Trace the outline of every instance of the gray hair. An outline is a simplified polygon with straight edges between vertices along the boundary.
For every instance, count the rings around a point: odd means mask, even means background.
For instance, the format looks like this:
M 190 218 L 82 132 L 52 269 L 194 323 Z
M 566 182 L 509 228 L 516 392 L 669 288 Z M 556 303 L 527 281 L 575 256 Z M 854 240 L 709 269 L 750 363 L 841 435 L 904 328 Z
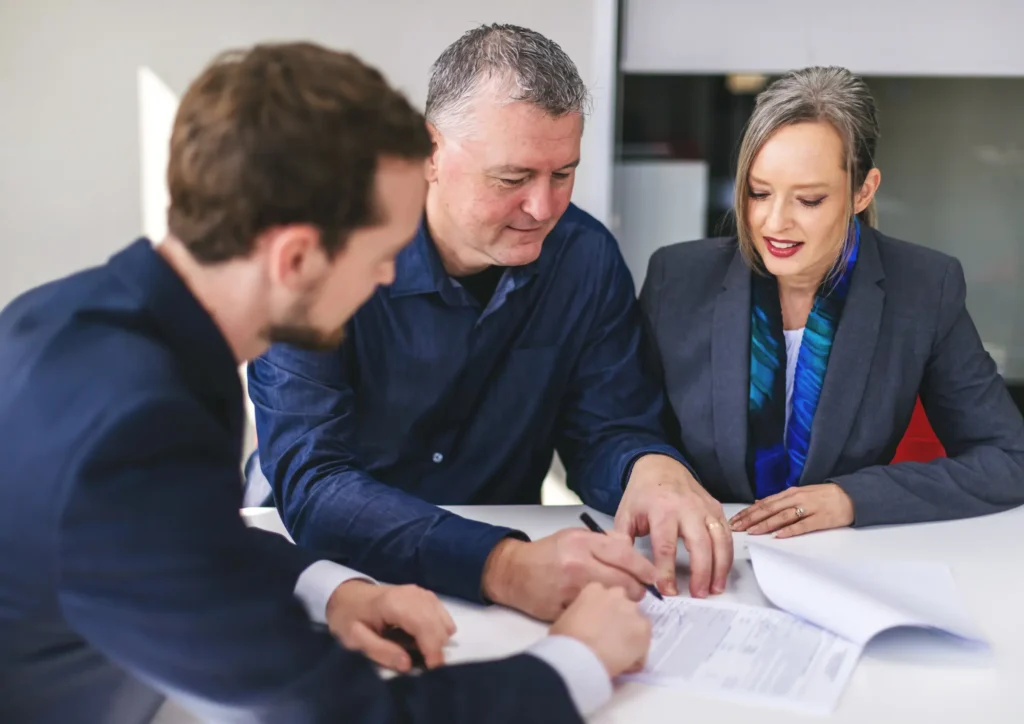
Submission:
M 454 128 L 462 123 L 477 91 L 490 81 L 498 82 L 502 91 L 508 91 L 508 102 L 525 101 L 535 105 L 556 118 L 571 113 L 579 113 L 582 119 L 589 109 L 590 97 L 574 63 L 557 43 L 532 30 L 509 24 L 481 25 L 467 32 L 445 49 L 432 66 L 425 111 L 426 119 L 437 128 Z
M 854 197 L 865 181 L 867 174 L 874 166 L 874 158 L 880 133 L 875 102 L 866 82 L 845 68 L 815 66 L 789 72 L 774 82 L 758 95 L 754 110 L 748 122 L 740 147 L 734 197 L 734 208 L 741 251 L 751 266 L 761 268 L 761 264 L 746 215 L 746 208 L 750 191 L 749 173 L 754 160 L 765 143 L 780 128 L 797 123 L 823 121 L 830 123 L 840 135 L 844 149 L 843 164 L 849 174 L 847 212 L 852 225 Z M 878 221 L 873 199 L 868 207 L 857 215 L 861 222 L 873 227 Z M 837 259 L 833 272 L 841 272 L 849 259 Z

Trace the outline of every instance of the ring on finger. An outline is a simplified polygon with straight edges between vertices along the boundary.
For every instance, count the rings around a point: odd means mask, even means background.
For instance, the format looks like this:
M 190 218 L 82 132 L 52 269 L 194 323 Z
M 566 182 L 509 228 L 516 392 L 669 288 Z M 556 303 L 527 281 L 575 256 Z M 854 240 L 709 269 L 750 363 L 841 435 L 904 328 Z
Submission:
M 706 524 L 707 528 L 711 531 L 715 531 L 721 528 L 727 527 L 727 523 L 714 518 L 706 518 Z
M 803 517 L 806 513 L 805 509 L 799 506 L 795 508 L 795 512 L 796 516 L 798 519 Z

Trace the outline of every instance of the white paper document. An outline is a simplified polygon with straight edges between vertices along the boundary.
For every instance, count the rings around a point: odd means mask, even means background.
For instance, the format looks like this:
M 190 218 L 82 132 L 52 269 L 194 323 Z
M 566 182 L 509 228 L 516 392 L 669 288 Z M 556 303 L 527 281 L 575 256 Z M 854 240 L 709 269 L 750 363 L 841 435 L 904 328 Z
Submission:
M 659 601 L 648 595 L 640 605 L 653 624 L 652 644 L 644 671 L 628 678 L 652 684 L 670 686 L 750 704 L 793 708 L 816 713 L 828 713 L 833 709 L 855 666 L 862 647 L 784 612 L 771 609 L 675 597 Z
M 964 641 L 984 645 L 984 639 L 960 601 L 952 575 L 947 566 L 928 563 L 857 563 L 829 561 L 789 553 L 773 546 L 749 541 L 750 558 L 758 584 L 767 598 L 782 610 L 679 597 L 659 601 L 648 594 L 640 606 L 653 623 L 652 645 L 644 671 L 624 678 L 681 688 L 742 703 L 782 707 L 826 715 L 834 709 L 868 641 L 881 632 L 898 627 L 914 627 L 943 632 Z
M 748 541 L 751 560 L 758 584 L 765 596 L 780 608 L 862 645 L 881 632 L 898 627 L 917 627 L 943 632 L 967 641 L 983 644 L 985 640 L 962 604 L 951 571 L 944 564 L 916 562 L 873 562 L 867 563 L 831 561 L 793 554 L 768 545 Z

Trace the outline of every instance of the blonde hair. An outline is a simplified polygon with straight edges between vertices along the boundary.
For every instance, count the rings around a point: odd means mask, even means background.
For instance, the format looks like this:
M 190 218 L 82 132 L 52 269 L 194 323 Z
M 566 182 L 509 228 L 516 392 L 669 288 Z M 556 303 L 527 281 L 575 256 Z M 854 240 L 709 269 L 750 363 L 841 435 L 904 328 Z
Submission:
M 874 157 L 880 132 L 874 98 L 865 82 L 845 68 L 815 66 L 789 72 L 774 82 L 758 95 L 753 112 L 746 126 L 740 148 L 734 191 L 734 210 L 740 249 L 748 264 L 754 269 L 763 270 L 763 264 L 757 251 L 747 217 L 747 207 L 750 191 L 749 173 L 754 160 L 763 146 L 773 134 L 783 127 L 797 123 L 825 121 L 833 126 L 842 139 L 844 151 L 843 164 L 848 174 L 849 195 L 847 199 L 848 228 L 852 227 L 854 219 L 853 207 L 855 195 L 864 183 L 868 172 L 874 167 Z M 873 227 L 878 222 L 874 199 L 856 216 L 863 223 Z M 843 273 L 851 249 L 844 249 L 843 258 L 837 258 L 832 273 Z

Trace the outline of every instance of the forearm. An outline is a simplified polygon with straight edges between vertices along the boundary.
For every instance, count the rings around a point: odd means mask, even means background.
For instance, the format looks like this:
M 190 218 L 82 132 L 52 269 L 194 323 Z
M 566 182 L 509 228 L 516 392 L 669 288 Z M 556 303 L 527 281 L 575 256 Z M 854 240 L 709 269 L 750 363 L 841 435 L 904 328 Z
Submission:
M 934 521 L 977 516 L 999 512 L 1024 504 L 1024 456 L 988 446 L 974 448 L 956 457 L 939 459 L 928 463 L 909 462 L 883 466 L 875 466 L 850 474 L 829 479 L 841 487 L 854 503 L 855 527 Z
M 345 563 L 362 572 L 389 583 L 414 583 L 435 592 L 481 602 L 481 586 L 485 562 L 497 543 L 510 535 L 525 536 L 510 529 L 469 520 L 376 481 L 364 474 L 333 475 L 310 487 L 310 494 L 297 506 L 291 506 L 296 512 L 289 527 L 297 543 Z
M 604 438 L 587 447 L 580 449 L 573 459 L 565 462 L 570 487 L 578 492 L 585 504 L 610 515 L 614 515 L 636 463 L 646 455 L 662 455 L 673 459 L 694 472 L 680 452 L 657 437 L 649 434 L 624 433 Z

